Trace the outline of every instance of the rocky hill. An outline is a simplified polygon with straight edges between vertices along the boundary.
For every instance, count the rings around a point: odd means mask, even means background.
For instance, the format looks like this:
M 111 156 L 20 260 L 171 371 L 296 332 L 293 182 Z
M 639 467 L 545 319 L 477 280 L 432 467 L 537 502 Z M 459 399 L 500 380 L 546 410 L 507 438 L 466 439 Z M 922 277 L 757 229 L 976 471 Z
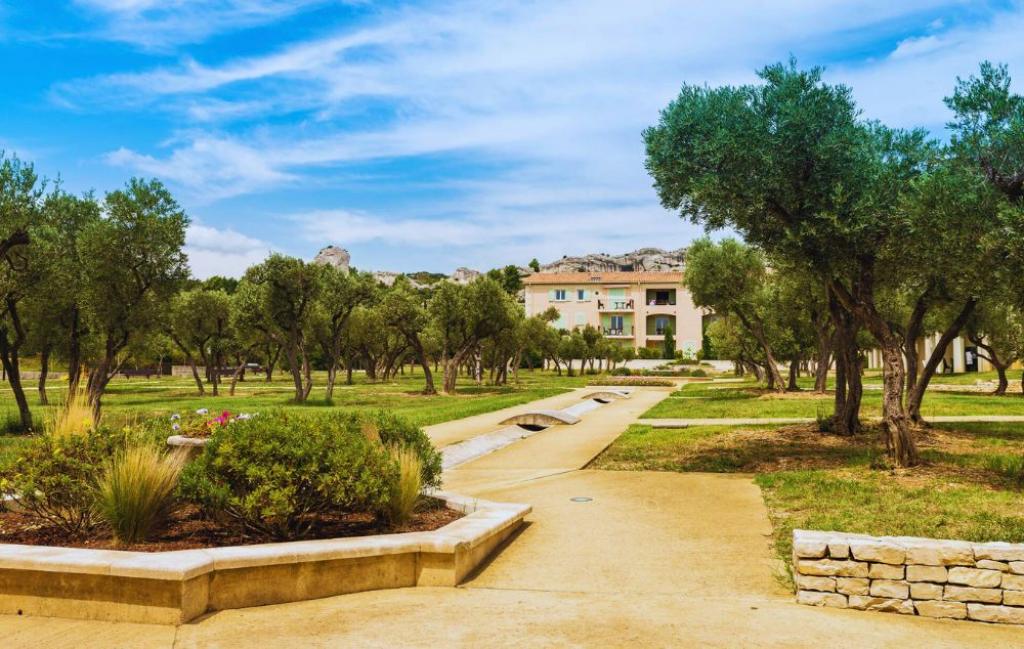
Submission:
M 683 270 L 685 249 L 667 251 L 659 248 L 642 248 L 635 251 L 617 255 L 599 253 L 580 256 L 566 256 L 556 261 L 541 266 L 541 272 L 601 272 L 624 271 L 650 271 L 679 272 Z M 421 287 L 445 280 L 465 284 L 480 276 L 482 272 L 460 266 L 449 276 L 437 273 L 422 272 L 406 274 L 415 287 Z M 350 268 L 351 257 L 347 250 L 331 245 L 320 250 L 314 259 L 314 263 L 328 264 L 346 270 Z M 374 276 L 381 282 L 390 287 L 401 273 L 390 271 L 373 271 Z M 532 269 L 519 267 L 522 276 L 532 274 Z
M 542 272 L 592 272 L 637 271 L 679 272 L 683 271 L 685 248 L 669 251 L 657 248 L 642 248 L 635 251 L 618 255 L 611 255 L 603 253 L 572 257 L 568 256 L 540 267 Z

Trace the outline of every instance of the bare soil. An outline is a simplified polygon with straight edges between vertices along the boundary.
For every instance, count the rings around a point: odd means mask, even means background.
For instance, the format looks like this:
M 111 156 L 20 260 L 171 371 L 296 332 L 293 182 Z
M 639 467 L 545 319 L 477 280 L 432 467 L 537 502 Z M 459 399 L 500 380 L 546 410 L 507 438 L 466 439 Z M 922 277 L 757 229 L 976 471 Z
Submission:
M 118 544 L 113 538 L 109 529 L 98 527 L 74 537 L 53 526 L 43 525 L 23 512 L 0 512 L 0 543 L 151 552 L 247 545 L 271 542 L 267 537 L 249 532 L 237 524 L 217 522 L 206 517 L 194 505 L 177 509 L 162 528 L 146 543 L 130 545 Z M 447 508 L 441 501 L 431 500 L 420 506 L 406 526 L 389 527 L 370 513 L 349 513 L 319 516 L 312 530 L 303 540 L 354 537 L 380 534 L 436 530 L 464 516 L 461 512 Z

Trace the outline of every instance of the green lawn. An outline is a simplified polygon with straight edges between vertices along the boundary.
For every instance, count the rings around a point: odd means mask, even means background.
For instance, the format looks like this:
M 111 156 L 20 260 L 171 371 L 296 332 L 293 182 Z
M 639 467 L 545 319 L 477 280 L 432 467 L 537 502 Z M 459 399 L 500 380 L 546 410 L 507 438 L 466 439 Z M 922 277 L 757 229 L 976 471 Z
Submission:
M 460 379 L 457 395 L 422 396 L 423 378 L 421 373 L 400 375 L 393 381 L 385 383 L 368 382 L 363 374 L 356 374 L 354 386 L 337 385 L 331 405 L 324 402 L 325 372 L 314 375 L 314 389 L 306 405 L 296 405 L 291 400 L 293 392 L 289 377 L 280 372 L 270 384 L 257 376 L 239 384 L 236 396 L 223 395 L 199 397 L 192 378 L 113 379 L 103 400 L 104 420 L 110 424 L 207 408 L 212 412 L 256 412 L 273 408 L 377 410 L 383 408 L 399 413 L 420 425 L 429 425 L 492 411 L 555 395 L 585 384 L 591 377 L 570 377 L 539 370 L 520 372 L 519 384 L 504 386 L 475 385 L 472 381 Z M 0 425 L 6 430 L 17 424 L 17 412 L 10 389 L 6 385 L 0 392 Z M 37 425 L 42 424 L 53 406 L 46 408 L 39 404 L 35 381 L 30 381 L 26 387 Z M 25 437 L 0 436 L 0 464 L 12 453 L 11 449 Z M 49 391 L 51 403 L 62 400 L 63 381 L 51 381 Z M 441 375 L 434 378 L 440 386 Z
M 752 382 L 738 383 L 699 383 L 687 384 L 644 414 L 644 418 L 712 418 L 795 417 L 815 418 L 819 414 L 831 413 L 833 398 L 831 394 L 818 396 L 809 392 L 774 394 L 760 389 Z M 1000 397 L 982 393 L 928 391 L 922 405 L 923 417 L 951 415 L 1024 415 L 1024 395 L 1016 392 Z M 865 417 L 881 416 L 881 390 L 864 389 L 861 414 Z M 800 381 L 805 388 L 809 387 L 809 381 Z
M 1024 423 L 939 424 L 916 435 L 924 463 L 911 469 L 891 469 L 887 464 L 878 427 L 851 438 L 820 434 L 814 425 L 780 426 L 697 426 L 680 429 L 661 429 L 633 425 L 593 463 L 594 469 L 733 472 L 750 473 L 761 488 L 773 525 L 776 552 L 788 566 L 793 528 L 833 530 L 880 535 L 906 535 L 986 541 L 1024 542 Z M 649 417 L 693 417 L 815 416 L 819 403 L 830 407 L 830 400 L 778 400 L 758 398 L 748 384 L 690 384 L 645 415 Z M 1018 396 L 994 397 L 988 394 L 928 393 L 924 414 L 1024 414 L 1024 399 Z M 878 407 L 879 394 L 866 391 L 867 414 Z

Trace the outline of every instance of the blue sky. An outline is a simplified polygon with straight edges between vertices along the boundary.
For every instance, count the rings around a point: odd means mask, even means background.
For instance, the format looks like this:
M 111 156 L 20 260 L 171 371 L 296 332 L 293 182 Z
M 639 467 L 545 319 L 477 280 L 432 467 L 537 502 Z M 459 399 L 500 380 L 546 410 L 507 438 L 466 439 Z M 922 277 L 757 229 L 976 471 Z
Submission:
M 238 274 L 272 250 L 309 258 L 329 243 L 347 247 L 359 268 L 450 271 L 459 266 L 483 268 L 587 252 L 621 252 L 643 246 L 679 247 L 700 233 L 660 207 L 644 169 L 641 133 L 684 83 L 747 83 L 757 67 L 795 55 L 802 65 L 825 65 L 829 79 L 850 84 L 865 114 L 894 126 L 926 126 L 940 136 L 947 117 L 942 101 L 958 76 L 971 74 L 983 58 L 1006 63 L 1024 80 L 1024 4 L 1017 2 L 864 1 L 696 2 L 637 0 L 386 2 L 306 0 L 77 0 L 0 2 L 0 147 L 24 157 L 72 191 L 113 190 L 133 175 L 156 176 L 169 185 L 192 218 L 187 247 L 195 274 Z

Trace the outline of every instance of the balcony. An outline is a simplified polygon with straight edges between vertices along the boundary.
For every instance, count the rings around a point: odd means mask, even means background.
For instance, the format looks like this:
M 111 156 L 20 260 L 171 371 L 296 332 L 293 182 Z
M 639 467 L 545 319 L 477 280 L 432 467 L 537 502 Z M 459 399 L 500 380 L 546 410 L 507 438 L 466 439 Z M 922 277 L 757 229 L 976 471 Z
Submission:
M 599 311 L 633 311 L 635 308 L 633 299 L 612 299 L 610 300 L 598 300 L 597 306 Z
M 634 335 L 635 328 L 631 325 L 630 327 L 616 328 L 603 327 L 603 332 L 606 337 L 616 338 L 617 337 L 632 338 Z

